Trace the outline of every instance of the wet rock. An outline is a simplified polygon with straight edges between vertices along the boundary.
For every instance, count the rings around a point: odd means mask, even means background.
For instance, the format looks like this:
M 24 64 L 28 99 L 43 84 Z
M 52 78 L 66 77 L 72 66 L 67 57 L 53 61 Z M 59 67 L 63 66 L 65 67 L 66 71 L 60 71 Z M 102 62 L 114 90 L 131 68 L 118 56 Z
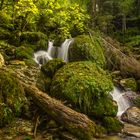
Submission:
M 137 138 L 140 138 L 140 127 L 138 126 L 133 125 L 131 124 L 125 123 L 124 126 L 123 132 L 124 134 L 129 136 L 133 136 Z
M 139 108 L 140 108 L 140 95 L 139 95 L 133 100 L 135 101 L 133 101 L 135 105 Z
M 122 114 L 121 119 L 126 122 L 139 126 L 140 126 L 140 109 L 136 107 L 133 107 L 129 108 L 126 112 Z

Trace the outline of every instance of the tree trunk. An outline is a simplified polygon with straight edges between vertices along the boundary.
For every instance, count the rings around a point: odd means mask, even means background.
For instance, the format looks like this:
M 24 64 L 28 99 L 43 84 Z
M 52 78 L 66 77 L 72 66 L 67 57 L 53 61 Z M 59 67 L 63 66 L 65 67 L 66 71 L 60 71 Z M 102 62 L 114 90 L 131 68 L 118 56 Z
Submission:
M 23 85 L 25 88 L 25 90 L 29 96 L 30 96 L 34 99 L 35 103 L 39 106 L 48 114 L 55 120 L 59 123 L 61 124 L 69 131 L 80 139 L 87 140 L 91 140 L 94 136 L 95 138 L 96 130 L 96 124 L 92 121 L 85 115 L 77 112 L 64 105 L 59 101 L 50 97 L 45 93 L 44 93 L 39 90 L 34 86 L 26 85 L 28 84 L 23 84 Z
M 126 15 L 124 13 L 122 16 L 122 27 L 123 39 L 123 43 L 125 43 L 125 38 L 126 26 Z
M 92 9 L 93 19 L 96 15 L 96 0 L 91 0 L 92 5 Z
M 1 67 L 2 70 L 12 74 L 20 80 L 18 81 L 20 81 L 29 97 L 32 97 L 35 104 L 36 104 L 53 119 L 60 124 L 64 126 L 65 130 L 66 129 L 72 134 L 82 140 L 92 140 L 95 138 L 93 137 L 98 137 L 103 135 L 102 131 L 100 130 L 98 125 L 97 125 L 85 115 L 81 113 L 79 113 L 68 107 L 59 101 L 53 98 L 52 98 L 45 93 L 39 90 L 36 86 L 36 79 L 38 76 L 40 70 L 35 68 L 35 67 L 29 69 L 25 67 L 26 68 L 15 69 L 13 70 L 6 67 Z
M 119 49 L 115 46 L 116 42 L 114 42 L 111 40 L 106 38 L 102 38 L 104 50 L 105 50 L 105 54 L 107 61 L 108 65 L 111 66 L 112 69 L 120 70 L 122 74 L 122 75 L 133 76 L 137 79 L 140 79 L 140 64 L 134 57 L 125 55 L 124 53 L 119 50 L 121 49 Z

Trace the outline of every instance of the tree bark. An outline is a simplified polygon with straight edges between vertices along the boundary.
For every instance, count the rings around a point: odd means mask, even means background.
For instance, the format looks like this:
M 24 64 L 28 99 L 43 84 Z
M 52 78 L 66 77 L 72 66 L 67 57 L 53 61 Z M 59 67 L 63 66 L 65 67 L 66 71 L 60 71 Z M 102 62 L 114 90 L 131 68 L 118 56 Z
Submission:
M 118 48 L 115 46 L 116 42 L 114 43 L 113 41 L 109 41 L 109 39 L 102 38 L 104 50 L 105 50 L 105 54 L 108 65 L 111 65 L 112 69 L 120 70 L 123 75 L 133 76 L 137 79 L 140 79 L 140 65 L 139 61 L 137 61 L 134 57 L 126 55 Z
M 95 137 L 103 136 L 103 134 L 101 130 L 100 132 L 99 126 L 94 123 L 94 121 L 90 120 L 85 114 L 79 113 L 72 109 L 66 106 L 61 102 L 60 101 L 50 97 L 50 96 L 43 92 L 39 90 L 36 86 L 36 78 L 39 73 L 39 69 L 33 68 L 35 67 L 29 69 L 25 67 L 26 68 L 16 69 L 12 69 L 5 67 L 1 67 L 2 70 L 12 74 L 16 77 L 23 86 L 25 91 L 29 97 L 32 97 L 35 104 L 36 104 L 53 119 L 60 124 L 64 126 L 64 128 L 68 130 L 68 131 L 79 139 L 82 140 L 94 140 Z
M 77 112 L 64 105 L 59 101 L 50 97 L 45 93 L 44 93 L 39 90 L 34 86 L 32 86 L 25 84 L 22 83 L 22 84 L 25 88 L 26 93 L 34 99 L 35 103 L 39 106 L 48 114 L 55 120 L 59 123 L 63 125 L 67 130 L 76 136 L 80 139 L 83 139 L 90 140 L 95 137 L 96 133 L 96 124 L 92 121 L 85 115 Z

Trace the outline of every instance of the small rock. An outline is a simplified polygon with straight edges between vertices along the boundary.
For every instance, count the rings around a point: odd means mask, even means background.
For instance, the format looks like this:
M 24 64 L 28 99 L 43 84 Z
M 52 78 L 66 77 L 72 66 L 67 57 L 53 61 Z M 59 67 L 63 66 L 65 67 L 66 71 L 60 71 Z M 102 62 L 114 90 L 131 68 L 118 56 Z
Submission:
M 127 135 L 132 136 L 139 138 L 140 138 L 140 127 L 138 126 L 133 125 L 131 124 L 125 123 L 124 126 L 123 133 Z
M 126 112 L 122 114 L 121 119 L 126 122 L 139 126 L 140 126 L 140 109 L 136 107 L 133 107 L 129 108 Z

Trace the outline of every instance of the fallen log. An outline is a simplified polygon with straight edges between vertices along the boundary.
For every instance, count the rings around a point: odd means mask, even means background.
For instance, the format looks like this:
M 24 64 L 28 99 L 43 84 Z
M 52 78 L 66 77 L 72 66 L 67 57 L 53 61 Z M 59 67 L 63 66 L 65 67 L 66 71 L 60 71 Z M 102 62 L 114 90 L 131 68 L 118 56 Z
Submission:
M 25 67 L 17 69 L 13 69 L 6 67 L 5 67 L 0 68 L 7 72 L 12 74 L 17 77 L 19 81 L 23 86 L 28 96 L 32 98 L 35 104 L 36 104 L 53 119 L 60 124 L 64 126 L 64 128 L 68 130 L 68 131 L 79 139 L 84 140 L 94 140 L 94 138 L 102 135 L 103 136 L 102 132 L 100 131 L 100 127 L 93 122 L 95 121 L 90 120 L 85 114 L 79 113 L 72 109 L 66 106 L 60 101 L 50 97 L 50 96 L 43 92 L 39 90 L 36 86 L 36 81 L 33 77 L 37 77 L 37 73 L 39 72 L 39 69 L 34 70 L 36 69 L 34 68 L 29 70 L 29 69 Z
M 111 42 L 108 40 L 104 38 L 102 38 L 103 45 L 105 52 L 106 59 L 109 67 L 111 67 L 111 68 L 116 70 L 120 70 L 120 72 L 124 75 L 134 76 L 137 80 L 138 79 L 140 78 L 140 62 L 135 59 L 134 57 L 130 56 L 129 56 L 125 54 Z
M 95 123 L 92 121 L 85 115 L 81 113 L 79 113 L 64 105 L 59 101 L 55 99 L 52 98 L 45 93 L 44 93 L 34 86 L 32 86 L 25 84 L 22 83 L 22 84 L 25 88 L 26 93 L 28 93 L 28 95 L 32 97 L 36 104 L 41 107 L 44 111 L 45 112 L 55 120 L 62 125 L 70 132 L 76 136 L 80 139 L 85 140 L 89 140 L 94 139 L 95 136 L 97 136 L 96 127 L 97 127 Z

